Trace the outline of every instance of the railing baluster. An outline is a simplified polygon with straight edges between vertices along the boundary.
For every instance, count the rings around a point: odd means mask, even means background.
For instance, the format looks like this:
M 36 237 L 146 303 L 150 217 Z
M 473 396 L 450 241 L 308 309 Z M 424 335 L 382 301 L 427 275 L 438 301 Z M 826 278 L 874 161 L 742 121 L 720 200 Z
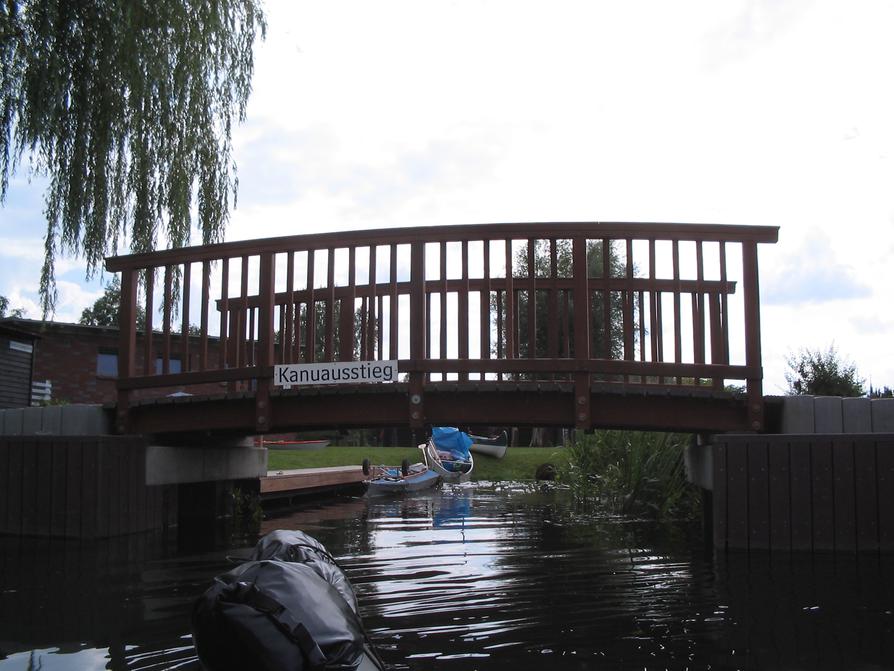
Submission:
M 610 289 L 610 283 L 612 276 L 612 260 L 611 256 L 612 248 L 612 240 L 605 238 L 602 241 L 602 257 L 603 299 L 603 317 L 602 322 L 603 344 L 602 353 L 604 359 L 613 359 L 612 345 L 613 341 L 612 325 L 612 293 Z
M 490 344 L 490 316 L 491 306 L 490 302 L 491 298 L 490 265 L 490 240 L 483 240 L 483 273 L 482 288 L 480 294 L 479 304 L 480 312 L 480 352 L 481 358 L 486 359 L 491 358 Z M 484 379 L 483 372 L 480 379 Z
M 659 316 L 661 296 L 661 292 L 654 289 L 654 284 L 657 277 L 656 260 L 656 240 L 653 238 L 649 240 L 649 278 L 653 286 L 650 290 L 650 321 L 651 361 L 656 362 L 661 361 L 662 357 L 659 345 L 662 326 Z
M 152 375 L 156 374 L 154 363 L 153 348 L 154 281 L 155 267 L 150 267 L 145 270 L 145 304 L 144 317 L 145 321 L 143 351 L 144 351 L 143 372 L 144 375 Z
M 344 361 L 351 361 L 354 357 L 354 323 L 356 292 L 355 258 L 355 246 L 350 246 L 349 253 L 348 286 L 340 301 L 339 349 L 339 360 Z
M 187 262 L 184 266 L 181 290 L 182 298 L 181 331 L 181 371 L 188 372 L 192 370 L 190 355 L 189 323 L 190 315 L 191 271 L 191 263 Z
M 573 239 L 572 262 L 574 284 L 573 295 L 574 315 L 574 338 L 575 358 L 578 370 L 574 375 L 575 393 L 574 406 L 575 427 L 582 429 L 590 428 L 591 412 L 590 374 L 587 369 L 590 359 L 590 352 L 589 275 L 586 238 L 576 237 Z
M 448 294 L 447 289 L 447 241 L 442 241 L 440 245 L 440 271 L 441 281 L 440 306 L 439 340 L 440 358 L 445 360 L 448 356 L 447 351 L 447 301 Z
M 312 363 L 316 361 L 316 311 L 315 288 L 315 249 L 308 249 L 307 254 L 307 300 L 305 330 L 305 346 L 304 363 Z
M 381 340 L 381 336 L 377 335 L 376 322 L 377 309 L 378 305 L 377 296 L 377 268 L 376 264 L 377 248 L 376 244 L 370 244 L 370 251 L 369 276 L 369 286 L 370 292 L 368 305 L 369 313 L 366 317 L 368 321 L 368 326 L 366 332 L 365 351 L 364 358 L 368 360 L 375 358 L 375 353 L 377 341 Z
M 680 265 L 679 252 L 679 240 L 673 240 L 672 247 L 673 278 L 675 282 L 674 297 L 674 363 L 682 363 L 681 309 Z M 676 385 L 682 384 L 682 377 L 676 376 Z
M 396 243 L 392 243 L 390 247 L 390 289 L 389 312 L 389 359 L 399 359 L 398 326 L 398 301 L 397 278 L 397 247 Z
M 468 240 L 462 240 L 461 247 L 462 285 L 458 295 L 458 356 L 460 360 L 468 360 L 469 356 L 469 284 L 469 277 Z M 457 378 L 461 381 L 468 381 L 468 371 L 462 371 Z
M 506 302 L 505 333 L 506 351 L 505 356 L 510 359 L 516 357 L 515 341 L 516 337 L 515 295 L 513 279 L 512 238 L 505 240 L 505 260 L 506 290 L 505 288 Z
M 248 296 L 249 258 L 246 254 L 241 257 L 241 272 L 240 283 L 242 302 L 242 307 L 239 313 L 238 328 L 238 341 L 236 346 L 237 354 L 236 367 L 249 366 L 249 342 L 250 334 L 253 329 L 249 324 L 249 316 L 253 314 L 253 309 L 249 307 Z M 250 330 L 246 334 L 246 328 Z
M 527 309 L 528 327 L 526 336 L 528 341 L 527 352 L 528 358 L 536 358 L 536 341 L 537 337 L 536 330 L 536 296 L 535 239 L 529 237 L 528 241 L 527 260 L 528 282 L 528 292 Z
M 558 291 L 557 287 L 558 271 L 557 242 L 556 238 L 550 238 L 550 267 L 549 272 L 550 282 L 548 291 L 547 324 L 547 356 L 551 358 L 557 358 L 559 354 Z
M 201 310 L 201 329 L 199 359 L 199 370 L 203 371 L 207 370 L 208 364 L 208 338 L 210 287 L 210 261 L 205 260 L 202 265 L 202 287 Z
M 695 363 L 705 363 L 705 345 L 706 341 L 705 326 L 704 293 L 703 250 L 702 240 L 697 240 L 696 245 L 697 278 L 696 291 L 692 293 L 693 331 L 694 359 Z M 694 381 L 697 386 L 702 382 L 697 377 Z
M 172 280 L 172 269 L 170 265 L 166 265 L 164 269 L 163 308 L 163 343 L 162 366 L 162 374 L 166 375 L 170 373 L 171 343 Z
M 294 271 L 294 250 L 289 250 L 287 254 L 286 265 L 286 298 L 284 318 L 281 322 L 281 361 L 285 364 L 290 364 L 296 361 L 295 354 L 295 348 L 297 343 L 296 330 L 297 320 L 295 314 Z
M 729 327 L 728 320 L 729 316 L 727 291 L 725 289 L 728 280 L 727 273 L 726 242 L 722 241 L 720 244 L 719 254 L 720 274 L 720 280 L 724 290 L 720 293 L 721 311 L 722 339 L 722 363 L 729 364 Z
M 333 353 L 334 317 L 335 289 L 334 283 L 335 247 L 329 247 L 328 252 L 327 283 L 327 295 L 325 317 L 325 329 L 324 352 L 325 361 L 334 361 Z
M 632 238 L 627 238 L 625 242 L 626 264 L 625 276 L 627 281 L 625 289 L 622 294 L 622 308 L 624 316 L 623 320 L 624 334 L 624 359 L 630 361 L 635 360 L 634 351 L 634 294 L 632 286 L 633 274 L 633 255 Z M 624 375 L 624 383 L 630 383 L 630 375 Z
M 220 315 L 219 349 L 218 356 L 219 368 L 226 368 L 228 361 L 228 349 L 229 345 L 228 330 L 229 326 L 228 322 L 229 318 L 229 257 L 224 257 L 222 261 L 221 284 Z

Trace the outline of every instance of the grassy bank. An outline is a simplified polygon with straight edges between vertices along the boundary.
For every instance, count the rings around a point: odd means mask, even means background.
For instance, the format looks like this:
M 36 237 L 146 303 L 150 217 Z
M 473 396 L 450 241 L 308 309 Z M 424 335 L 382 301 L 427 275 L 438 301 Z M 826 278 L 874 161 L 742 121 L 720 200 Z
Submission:
M 338 447 L 330 446 L 320 450 L 268 451 L 268 467 L 270 471 L 331 466 L 360 465 L 365 457 L 373 464 L 399 465 L 405 457 L 412 462 L 421 461 L 421 452 L 416 448 L 352 447 Z M 548 462 L 560 469 L 567 464 L 567 451 L 562 448 L 529 448 L 513 447 L 508 449 L 503 459 L 496 459 L 481 455 L 474 455 L 475 464 L 471 480 L 508 481 L 532 480 L 538 466 Z

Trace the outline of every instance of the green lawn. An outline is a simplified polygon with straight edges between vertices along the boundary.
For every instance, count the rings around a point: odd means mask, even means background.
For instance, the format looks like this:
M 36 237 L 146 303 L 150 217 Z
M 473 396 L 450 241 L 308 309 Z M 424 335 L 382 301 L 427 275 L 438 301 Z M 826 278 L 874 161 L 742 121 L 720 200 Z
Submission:
M 420 461 L 422 456 L 418 448 L 344 447 L 330 446 L 320 450 L 300 450 L 292 451 L 268 450 L 268 470 L 273 471 L 291 469 L 349 465 L 359 465 L 367 457 L 371 463 L 398 466 L 405 457 L 412 462 Z M 474 455 L 475 463 L 471 480 L 508 481 L 532 480 L 538 465 L 549 462 L 559 468 L 567 462 L 567 452 L 562 448 L 532 448 L 510 447 L 503 459 L 496 459 L 482 455 Z

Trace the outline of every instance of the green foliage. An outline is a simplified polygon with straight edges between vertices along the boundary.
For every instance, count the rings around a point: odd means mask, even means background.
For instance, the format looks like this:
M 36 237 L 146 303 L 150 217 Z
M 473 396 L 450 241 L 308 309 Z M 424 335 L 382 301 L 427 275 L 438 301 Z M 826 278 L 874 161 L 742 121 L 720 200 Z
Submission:
M 0 5 L 0 202 L 5 198 L 9 176 L 27 153 L 33 173 L 50 176 L 45 199 L 47 227 L 40 293 L 45 314 L 52 312 L 56 298 L 54 260 L 58 252 L 83 256 L 89 277 L 125 236 L 133 253 L 153 250 L 161 233 L 170 247 L 181 247 L 190 241 L 192 209 L 197 209 L 203 244 L 220 240 L 237 183 L 231 157 L 231 130 L 234 118 L 243 120 L 253 72 L 253 46 L 257 32 L 265 32 L 265 20 L 257 0 L 8 0 Z
M 83 325 L 93 326 L 118 327 L 118 317 L 120 302 L 120 280 L 116 274 L 113 279 L 106 285 L 104 293 L 92 306 L 83 310 L 79 323 Z M 141 311 L 137 317 L 144 317 Z
M 874 388 L 871 385 L 868 396 L 871 398 L 894 398 L 894 389 L 893 389 L 885 385 L 882 389 Z
M 788 372 L 784 375 L 789 386 L 788 395 L 812 395 L 854 397 L 864 396 L 863 379 L 859 378 L 855 364 L 841 358 L 833 344 L 826 351 L 802 349 L 797 356 L 793 355 L 787 358 Z
M 22 308 L 9 309 L 9 302 L 8 298 L 4 296 L 0 296 L 0 318 L 6 317 L 19 319 L 25 317 L 25 310 Z
M 619 431 L 598 431 L 591 435 L 579 435 L 570 448 L 567 468 L 560 470 L 560 480 L 570 485 L 579 497 L 592 500 L 617 513 L 663 519 L 670 517 L 693 518 L 698 510 L 697 489 L 686 481 L 683 457 L 684 448 L 690 437 L 678 434 Z

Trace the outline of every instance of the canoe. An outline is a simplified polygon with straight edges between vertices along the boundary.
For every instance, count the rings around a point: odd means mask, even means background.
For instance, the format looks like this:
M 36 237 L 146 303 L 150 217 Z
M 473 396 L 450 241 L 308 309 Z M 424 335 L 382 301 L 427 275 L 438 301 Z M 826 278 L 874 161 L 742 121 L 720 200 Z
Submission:
M 504 430 L 502 433 L 496 436 L 488 437 L 470 435 L 473 441 L 470 450 L 475 453 L 485 455 L 499 459 L 505 455 L 508 443 L 508 438 L 507 434 Z
M 274 440 L 270 441 L 264 440 L 261 445 L 269 449 L 280 450 L 317 450 L 325 448 L 330 444 L 329 440 L 321 439 L 323 440 Z
M 469 480 L 475 463 L 470 453 L 468 460 L 455 459 L 451 453 L 438 450 L 433 440 L 429 438 L 428 442 L 417 446 L 423 453 L 424 459 L 429 468 L 439 474 L 444 483 L 454 483 L 465 482 Z
M 364 460 L 363 465 L 364 474 L 371 476 L 364 483 L 368 496 L 385 495 L 396 495 L 434 488 L 441 483 L 441 475 L 423 463 L 410 464 L 405 460 L 401 467 L 375 466 L 369 464 L 368 460 Z
M 286 669 L 353 669 L 361 671 L 382 671 L 386 668 L 363 626 L 354 589 L 338 563 L 315 538 L 296 530 L 276 530 L 261 539 L 250 557 L 237 567 L 217 577 L 193 607 L 191 619 L 193 638 L 201 665 L 209 671 L 221 671 L 234 668 L 279 671 Z

